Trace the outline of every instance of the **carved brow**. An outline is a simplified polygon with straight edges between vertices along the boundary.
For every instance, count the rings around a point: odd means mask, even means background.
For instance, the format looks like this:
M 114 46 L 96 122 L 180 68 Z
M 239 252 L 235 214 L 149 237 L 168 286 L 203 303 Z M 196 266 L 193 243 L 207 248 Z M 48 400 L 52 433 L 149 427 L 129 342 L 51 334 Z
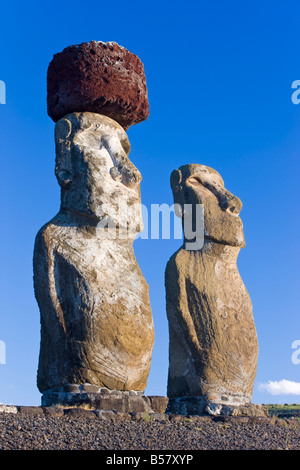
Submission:
M 221 194 L 220 193 L 218 189 L 210 183 L 206 181 L 202 181 L 199 176 L 195 175 L 194 175 L 189 178 L 190 181 L 194 179 L 195 180 L 200 184 L 211 192 L 217 197 Z

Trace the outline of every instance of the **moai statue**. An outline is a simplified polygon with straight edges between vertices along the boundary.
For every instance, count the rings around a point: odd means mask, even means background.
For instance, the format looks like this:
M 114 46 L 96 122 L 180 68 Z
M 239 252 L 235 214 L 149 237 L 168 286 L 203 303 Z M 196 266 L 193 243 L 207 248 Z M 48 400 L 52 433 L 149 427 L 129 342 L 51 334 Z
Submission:
M 206 410 L 225 409 L 231 406 L 236 407 L 250 403 L 257 365 L 258 345 L 250 298 L 239 273 L 236 262 L 240 249 L 245 246 L 242 221 L 239 216 L 242 206 L 241 201 L 225 189 L 223 179 L 214 169 L 198 164 L 190 164 L 173 171 L 171 177 L 171 186 L 174 198 L 184 222 L 185 206 L 191 204 L 195 218 L 197 204 L 204 206 L 204 242 L 202 247 L 186 249 L 186 240 L 181 248 L 172 256 L 167 264 L 165 273 L 166 301 L 170 340 L 169 347 L 169 367 L 168 384 L 169 410 L 185 414 L 197 414 Z
M 57 215 L 38 232 L 34 252 L 34 286 L 41 317 L 41 340 L 37 382 L 44 406 L 58 403 L 77 404 L 87 403 L 96 407 L 112 408 L 122 411 L 131 411 L 128 392 L 131 391 L 142 397 L 148 378 L 154 340 L 154 332 L 148 287 L 136 259 L 132 245 L 135 237 L 143 228 L 140 190 L 141 174 L 129 159 L 130 145 L 126 132 L 117 119 L 127 127 L 144 119 L 130 111 L 134 107 L 126 86 L 127 78 L 132 89 L 135 83 L 136 106 L 140 95 L 146 109 L 146 89 L 140 61 L 129 52 L 114 43 L 93 42 L 71 47 L 54 57 L 48 71 L 48 112 L 56 122 L 55 131 L 56 155 L 55 173 L 61 189 L 61 206 Z M 110 406 L 105 400 L 109 391 L 126 392 L 126 398 Z M 112 89 L 123 78 L 123 88 L 119 88 L 118 101 Z M 103 90 L 98 84 L 110 82 L 111 94 L 108 86 Z M 148 409 L 144 400 L 137 411 Z M 94 96 L 85 96 L 93 90 Z

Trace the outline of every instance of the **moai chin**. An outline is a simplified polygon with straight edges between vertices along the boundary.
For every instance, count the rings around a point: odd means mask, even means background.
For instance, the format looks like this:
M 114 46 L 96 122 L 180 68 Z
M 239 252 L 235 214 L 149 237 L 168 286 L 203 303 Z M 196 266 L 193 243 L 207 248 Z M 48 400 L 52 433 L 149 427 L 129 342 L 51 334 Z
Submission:
M 140 190 L 141 174 L 129 159 L 130 145 L 126 132 L 120 123 L 110 117 L 109 106 L 123 113 L 123 122 L 126 117 L 122 108 L 126 95 L 117 104 L 107 98 L 110 91 L 106 91 L 107 104 L 102 115 L 99 94 L 94 99 L 99 102 L 95 111 L 74 111 L 69 95 L 67 105 L 63 108 L 66 114 L 56 120 L 55 133 L 56 154 L 55 173 L 61 189 L 61 206 L 57 215 L 37 233 L 34 251 L 34 286 L 41 317 L 41 339 L 37 383 L 46 405 L 71 401 L 65 392 L 79 392 L 70 397 L 84 404 L 84 391 L 101 392 L 102 388 L 110 390 L 144 392 L 149 374 L 154 338 L 154 332 L 148 286 L 138 265 L 132 245 L 136 234 L 143 229 Z M 72 54 L 89 51 L 91 57 L 95 55 L 92 51 L 109 55 L 120 51 L 128 57 L 129 52 L 114 43 L 94 42 L 63 51 L 65 66 L 68 59 L 74 64 Z M 69 79 L 74 81 L 74 73 L 72 77 L 58 75 L 61 80 L 56 83 L 56 91 Z M 127 122 L 136 123 L 142 119 L 130 116 Z M 60 102 L 65 99 L 59 90 Z M 101 75 L 94 79 L 101 80 Z
M 204 244 L 200 250 L 186 250 L 184 245 L 170 258 L 165 270 L 166 302 L 170 336 L 169 357 L 168 393 L 170 410 L 184 414 L 198 414 L 212 404 L 228 406 L 238 406 L 250 403 L 257 368 L 258 346 L 250 298 L 239 273 L 236 262 L 240 249 L 245 246 L 242 221 L 239 216 L 242 205 L 241 201 L 225 189 L 223 179 L 215 170 L 200 164 L 190 164 L 173 171 L 171 177 L 171 183 L 174 199 L 184 220 L 184 204 L 191 204 L 193 208 L 197 204 L 204 205 Z

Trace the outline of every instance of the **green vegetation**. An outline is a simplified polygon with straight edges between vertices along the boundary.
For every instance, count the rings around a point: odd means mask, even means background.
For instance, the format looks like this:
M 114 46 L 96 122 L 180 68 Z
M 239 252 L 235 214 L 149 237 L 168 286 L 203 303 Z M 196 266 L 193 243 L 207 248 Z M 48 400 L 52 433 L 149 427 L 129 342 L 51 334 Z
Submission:
M 152 417 L 150 416 L 146 413 L 143 415 L 143 418 L 144 422 L 148 422 L 152 421 Z
M 299 415 L 300 417 L 300 404 L 269 404 L 265 406 L 267 406 L 270 416 L 275 416 L 279 414 L 294 414 L 298 416 Z

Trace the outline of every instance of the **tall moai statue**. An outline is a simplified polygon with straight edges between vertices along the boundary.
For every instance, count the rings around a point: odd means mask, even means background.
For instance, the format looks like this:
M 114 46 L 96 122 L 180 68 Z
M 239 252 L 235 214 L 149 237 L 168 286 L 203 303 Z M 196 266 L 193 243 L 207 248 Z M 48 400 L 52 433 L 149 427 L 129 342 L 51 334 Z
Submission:
M 134 254 L 133 243 L 135 236 L 143 229 L 140 188 L 141 174 L 129 159 L 130 144 L 125 130 L 148 118 L 149 110 L 146 83 L 143 65 L 138 57 L 117 44 L 92 41 L 67 48 L 54 57 L 48 68 L 47 83 L 48 114 L 54 120 L 56 152 L 55 173 L 61 189 L 61 205 L 58 214 L 38 231 L 34 251 L 34 286 L 41 317 L 41 337 L 37 384 L 42 395 L 42 404 L 49 405 L 58 403 L 79 404 L 87 402 L 98 408 L 109 391 L 127 392 L 142 396 L 147 383 L 154 341 L 154 332 L 148 287 Z M 119 410 L 129 411 L 128 403 Z
M 165 270 L 166 302 L 170 338 L 169 351 L 168 395 L 170 411 L 186 414 L 196 414 L 211 410 L 211 413 L 250 404 L 257 365 L 258 345 L 250 298 L 237 268 L 237 259 L 240 249 L 245 246 L 242 221 L 239 216 L 242 204 L 238 198 L 225 189 L 223 179 L 215 170 L 200 164 L 190 164 L 173 171 L 171 177 L 171 186 L 175 202 L 184 221 L 185 207 L 191 206 L 194 219 L 198 206 L 204 208 L 204 242 L 200 248 L 190 243 L 190 249 L 186 248 L 188 240 L 184 240 L 183 246 L 170 258 Z

